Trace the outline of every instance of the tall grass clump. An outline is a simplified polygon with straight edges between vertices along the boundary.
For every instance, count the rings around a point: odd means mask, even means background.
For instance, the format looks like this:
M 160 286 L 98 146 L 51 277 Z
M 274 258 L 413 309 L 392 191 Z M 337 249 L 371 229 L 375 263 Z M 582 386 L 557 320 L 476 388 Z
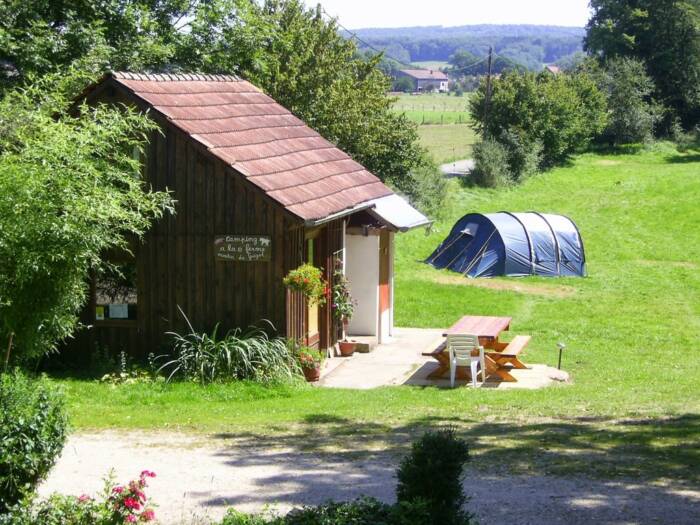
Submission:
M 197 332 L 183 312 L 190 333 L 184 334 L 169 332 L 174 341 L 172 354 L 158 357 L 163 360 L 168 359 L 158 370 L 167 374 L 167 381 L 177 379 L 205 384 L 219 382 L 246 380 L 263 383 L 285 382 L 292 380 L 301 373 L 292 350 L 284 338 L 270 337 L 264 329 L 254 326 L 244 330 L 238 328 L 228 331 L 223 337 L 219 336 L 219 324 L 210 333 Z M 263 321 L 273 328 L 269 321 Z

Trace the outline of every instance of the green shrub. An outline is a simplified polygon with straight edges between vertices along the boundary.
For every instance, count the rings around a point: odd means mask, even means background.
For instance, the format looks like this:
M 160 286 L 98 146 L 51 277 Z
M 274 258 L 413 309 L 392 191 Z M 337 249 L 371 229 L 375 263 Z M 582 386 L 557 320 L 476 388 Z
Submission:
M 169 333 L 174 339 L 174 356 L 158 356 L 161 360 L 170 359 L 159 368 L 168 375 L 167 380 L 178 379 L 206 384 L 219 381 L 248 380 L 259 382 L 273 382 L 290 381 L 301 373 L 293 352 L 284 338 L 272 338 L 260 327 L 252 327 L 245 331 L 238 329 L 231 330 L 220 339 L 218 332 L 218 324 L 210 334 L 196 332 L 185 315 L 190 332 L 184 335 Z
M 293 510 L 285 518 L 284 525 L 365 525 L 386 524 L 390 523 L 391 506 L 372 498 L 361 498 L 351 502 L 344 502 L 340 503 L 332 502 L 317 506 L 311 506 Z
M 280 518 L 266 518 L 260 515 L 247 514 L 239 512 L 234 509 L 229 509 L 220 524 L 221 525 L 282 525 L 283 523 Z
M 55 494 L 46 499 L 41 500 L 31 497 L 12 507 L 8 513 L 0 515 L 0 525 L 119 525 L 129 523 L 142 523 L 154 521 L 156 516 L 152 507 L 146 505 L 147 499 L 145 492 L 149 478 L 156 477 L 153 472 L 143 470 L 138 478 L 124 485 L 116 485 L 111 476 L 106 479 L 101 496 L 97 499 L 84 494 L 78 497 Z
M 398 483 L 396 493 L 398 502 L 425 502 L 429 508 L 431 519 L 430 523 L 434 525 L 461 525 L 470 523 L 470 515 L 463 509 L 467 499 L 463 491 L 462 482 L 464 465 L 468 459 L 468 447 L 466 442 L 456 437 L 453 428 L 438 431 L 428 432 L 419 440 L 413 444 L 411 453 L 402 460 L 397 472 Z
M 363 497 L 351 502 L 329 502 L 316 506 L 307 506 L 293 510 L 283 517 L 244 514 L 230 509 L 220 525 L 469 525 L 471 517 L 463 508 L 467 500 L 462 489 L 463 468 L 468 458 L 468 448 L 466 443 L 456 437 L 452 429 L 428 432 L 413 445 L 412 452 L 402 461 L 398 469 L 397 504 L 390 505 L 373 498 Z
M 390 505 L 368 497 L 363 497 L 351 502 L 329 502 L 316 506 L 308 506 L 292 510 L 285 517 L 273 517 L 267 518 L 261 515 L 254 515 L 244 514 L 231 509 L 224 518 L 220 525 L 428 525 L 432 524 L 428 507 L 424 502 L 404 502 L 394 505 Z
M 654 85 L 652 80 L 647 74 L 645 65 L 642 61 L 630 58 L 615 58 L 608 62 L 604 70 L 598 72 L 598 83 L 602 91 L 606 94 L 609 114 L 608 123 L 602 137 L 607 141 L 614 144 L 626 144 L 646 141 L 652 138 L 655 126 L 660 120 L 662 108 L 652 100 Z
M 14 508 L 8 513 L 0 516 L 0 525 L 94 525 L 100 523 L 100 506 L 92 500 L 73 496 L 55 494 L 44 500 L 20 505 Z
M 517 182 L 522 182 L 531 176 L 537 173 L 541 161 L 542 143 L 537 140 L 530 140 L 521 134 L 511 130 L 504 130 L 498 140 L 501 145 L 505 148 L 509 171 L 512 179 Z
M 0 375 L 0 467 L 0 513 L 32 493 L 38 483 L 44 479 L 60 454 L 65 442 L 68 424 L 62 395 L 44 379 L 32 380 L 16 371 L 12 373 Z
M 480 186 L 492 188 L 508 185 L 514 181 L 509 167 L 508 158 L 508 151 L 501 143 L 493 139 L 487 138 L 477 143 L 473 146 L 473 153 L 474 167 L 471 172 L 471 177 L 474 183 Z
M 549 166 L 564 162 L 573 152 L 584 149 L 605 128 L 607 117 L 606 97 L 598 88 L 592 76 L 584 72 L 560 75 L 521 73 L 510 72 L 495 80 L 489 105 L 486 101 L 486 88 L 483 83 L 469 102 L 476 130 L 484 137 L 500 137 L 509 130 L 517 130 L 520 137 L 528 144 L 539 142 L 542 146 L 542 165 Z
M 441 216 L 444 204 L 447 198 L 447 183 L 441 171 L 432 158 L 424 152 L 420 159 L 412 169 L 404 177 L 391 179 L 389 182 L 391 187 L 408 198 L 412 204 L 426 214 L 433 216 Z
M 142 151 L 149 133 L 157 128 L 155 122 L 135 111 L 106 106 L 74 108 L 72 98 L 61 91 L 66 84 L 81 79 L 74 71 L 62 71 L 60 75 L 34 82 L 31 86 L 6 93 L 0 101 L 0 246 L 0 343 L 3 348 L 11 348 L 11 358 L 18 363 L 34 362 L 47 354 L 75 332 L 79 325 L 79 314 L 86 301 L 90 271 L 104 267 L 102 256 L 106 251 L 128 249 L 130 238 L 140 238 L 172 205 L 170 194 L 151 192 L 140 176 L 140 163 L 133 158 L 133 151 Z

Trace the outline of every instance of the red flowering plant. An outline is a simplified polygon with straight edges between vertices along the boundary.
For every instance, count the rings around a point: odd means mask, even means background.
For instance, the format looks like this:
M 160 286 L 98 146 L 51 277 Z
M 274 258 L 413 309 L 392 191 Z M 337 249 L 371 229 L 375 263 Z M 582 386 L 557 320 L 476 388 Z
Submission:
M 114 485 L 111 480 L 107 481 L 105 490 L 106 496 L 106 505 L 111 514 L 110 523 L 117 524 L 141 523 L 153 521 L 155 517 L 154 509 L 146 505 L 147 498 L 144 491 L 147 486 L 147 479 L 155 477 L 155 473 L 144 469 L 137 480 L 133 480 L 125 485 Z
M 321 366 L 323 360 L 323 356 L 319 351 L 306 347 L 302 346 L 295 351 L 296 356 L 300 367 L 305 370 L 313 370 Z
M 118 485 L 113 482 L 113 472 L 105 479 L 102 497 L 94 498 L 86 494 L 78 496 L 54 494 L 45 499 L 31 498 L 11 510 L 10 523 L 14 523 L 13 518 L 17 519 L 17 523 L 91 525 L 124 525 L 134 523 L 155 522 L 155 513 L 151 505 L 146 505 L 147 500 L 144 490 L 147 486 L 147 479 L 156 476 L 153 472 L 143 471 L 137 480 L 132 481 L 126 485 Z M 0 523 L 5 522 L 0 515 Z
M 322 270 L 308 263 L 306 263 L 290 271 L 284 279 L 283 282 L 286 287 L 292 290 L 300 292 L 305 296 L 311 305 L 316 304 L 323 306 L 325 304 L 328 291 L 328 287 L 322 276 Z

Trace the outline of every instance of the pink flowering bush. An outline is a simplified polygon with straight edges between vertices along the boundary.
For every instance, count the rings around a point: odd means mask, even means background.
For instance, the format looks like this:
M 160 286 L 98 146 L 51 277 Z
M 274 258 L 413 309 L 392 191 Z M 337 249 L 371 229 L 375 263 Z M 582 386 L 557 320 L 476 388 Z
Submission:
M 0 525 L 119 525 L 155 522 L 155 512 L 152 505 L 148 505 L 145 490 L 148 485 L 148 479 L 155 477 L 155 473 L 145 470 L 137 478 L 124 485 L 116 485 L 110 477 L 105 480 L 105 486 L 101 498 L 96 499 L 84 494 L 78 497 L 55 494 L 45 500 L 37 501 L 30 501 L 12 508 L 8 514 L 0 515 Z
M 147 499 L 144 490 L 147 486 L 147 479 L 155 477 L 155 473 L 144 469 L 141 473 L 138 479 L 130 481 L 127 485 L 115 485 L 110 488 L 110 482 L 107 483 L 105 490 L 108 494 L 106 501 L 107 509 L 112 511 L 112 521 L 109 521 L 110 525 L 148 522 L 154 520 L 155 516 L 154 509 L 145 506 Z

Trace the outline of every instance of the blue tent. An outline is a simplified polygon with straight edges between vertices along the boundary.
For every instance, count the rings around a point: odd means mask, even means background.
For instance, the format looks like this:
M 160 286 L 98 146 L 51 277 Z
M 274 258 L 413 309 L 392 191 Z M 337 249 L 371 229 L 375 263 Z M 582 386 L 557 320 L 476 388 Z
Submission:
M 536 275 L 547 276 L 586 276 L 584 246 L 578 229 L 571 219 L 564 216 L 531 212 L 525 213 L 500 212 L 492 214 L 467 214 L 457 222 L 449 235 L 425 262 L 439 269 L 447 268 L 471 277 L 518 276 Z

